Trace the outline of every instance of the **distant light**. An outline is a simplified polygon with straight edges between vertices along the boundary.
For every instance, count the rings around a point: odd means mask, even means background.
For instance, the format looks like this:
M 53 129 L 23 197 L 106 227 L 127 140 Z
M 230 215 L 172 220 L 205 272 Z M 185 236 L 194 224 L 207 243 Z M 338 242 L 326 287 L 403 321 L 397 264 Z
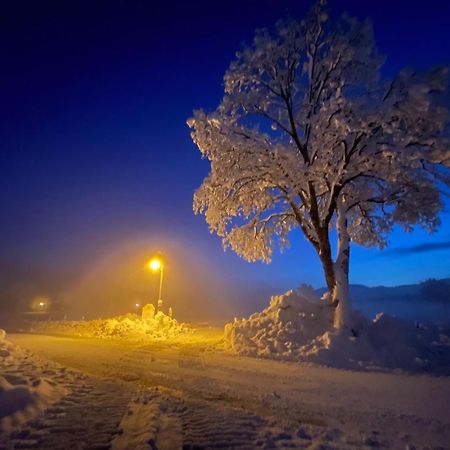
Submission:
M 161 267 L 161 263 L 158 259 L 154 259 L 149 263 L 149 267 L 154 271 L 156 271 L 160 269 Z
M 41 301 L 40 303 L 39 301 L 39 306 L 42 307 L 46 304 L 45 303 Z
M 137 303 L 134 305 L 138 308 L 140 306 L 139 303 Z

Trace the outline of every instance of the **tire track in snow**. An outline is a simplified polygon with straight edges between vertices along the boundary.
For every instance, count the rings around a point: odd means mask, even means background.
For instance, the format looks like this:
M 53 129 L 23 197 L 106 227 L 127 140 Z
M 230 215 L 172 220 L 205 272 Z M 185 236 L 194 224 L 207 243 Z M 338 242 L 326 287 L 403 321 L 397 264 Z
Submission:
M 150 448 L 156 450 L 228 448 L 254 448 L 258 435 L 258 431 L 266 426 L 266 422 L 258 417 L 239 409 L 225 407 L 212 402 L 172 396 L 162 392 L 157 388 L 143 390 L 138 397 L 130 403 L 128 412 L 124 417 L 121 424 L 122 432 L 113 442 L 112 450 L 126 450 Z
M 126 384 L 94 379 L 80 374 L 73 379 L 71 392 L 49 408 L 45 412 L 39 419 L 29 422 L 18 431 L 11 433 L 0 440 L 0 449 L 11 450 L 28 448 L 28 449 L 51 450 L 77 450 L 84 449 L 95 450 L 108 449 L 112 440 L 118 432 L 118 426 L 125 412 L 132 393 Z
M 318 449 L 415 448 L 448 448 L 448 420 L 443 413 L 448 407 L 438 396 L 448 392 L 448 381 L 436 378 L 430 379 L 391 374 L 356 373 L 246 358 L 233 357 L 198 346 L 163 344 L 119 345 L 115 343 L 33 336 L 22 341 L 52 357 L 57 361 L 88 373 L 100 382 L 102 377 L 131 382 L 127 386 L 142 387 L 141 394 L 130 403 L 134 424 L 122 421 L 123 433 L 130 432 L 142 436 L 142 429 L 148 434 L 141 440 L 142 448 L 183 448 L 187 449 L 230 448 L 300 448 Z M 150 410 L 147 420 L 141 420 L 148 406 Z M 108 440 L 103 438 L 97 443 L 100 447 Z M 111 440 L 117 436 L 115 431 L 110 434 Z M 403 403 L 397 408 L 397 399 L 401 399 Z M 435 399 L 435 403 L 427 401 L 427 397 Z M 425 402 L 424 408 L 417 402 Z
M 246 450 L 261 448 L 282 449 L 294 448 L 299 449 L 343 450 L 367 449 L 386 446 L 376 436 L 346 435 L 342 430 L 303 424 L 294 427 L 284 426 L 281 416 L 278 421 L 268 420 L 248 411 L 216 402 L 179 396 L 179 393 L 169 391 L 164 388 L 155 387 L 143 389 L 131 403 L 120 425 L 121 431 L 112 443 L 112 450 L 177 450 L 235 449 Z
M 229 397 L 217 380 L 201 375 L 205 368 L 200 352 L 194 348 L 186 348 L 161 356 L 150 352 L 145 348 L 140 348 L 123 356 L 120 363 L 127 367 L 132 368 L 146 387 L 130 404 L 128 410 L 121 424 L 121 433 L 113 442 L 112 450 L 131 450 L 138 449 L 169 450 L 177 449 L 190 450 L 214 449 L 218 448 L 233 449 L 274 448 L 272 449 L 303 448 L 328 450 L 363 449 L 374 448 L 379 442 L 376 436 L 363 437 L 357 433 L 350 436 L 339 429 L 315 424 L 310 419 L 294 427 L 282 418 L 264 417 L 242 405 L 233 396 Z M 180 375 L 173 370 L 176 366 L 186 374 L 194 375 L 195 380 L 194 384 L 184 379 L 179 391 L 174 386 Z M 162 364 L 172 365 L 172 371 L 160 372 Z M 148 362 L 156 363 L 155 372 L 148 371 Z M 158 385 L 163 379 L 168 385 Z

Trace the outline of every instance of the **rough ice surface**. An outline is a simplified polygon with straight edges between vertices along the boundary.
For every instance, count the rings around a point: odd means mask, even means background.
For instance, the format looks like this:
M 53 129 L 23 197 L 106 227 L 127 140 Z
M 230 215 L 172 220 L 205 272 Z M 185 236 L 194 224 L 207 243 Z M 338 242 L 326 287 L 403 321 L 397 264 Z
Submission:
M 450 374 L 450 349 L 449 340 L 450 330 L 441 326 L 424 326 L 420 324 L 411 324 L 397 318 L 381 313 L 371 322 L 356 311 L 353 312 L 353 329 L 339 332 L 333 328 L 333 318 L 334 308 L 327 300 L 316 297 L 312 289 L 305 285 L 298 289 L 289 291 L 282 295 L 272 297 L 267 308 L 246 318 L 225 325 L 225 340 L 229 347 L 238 354 L 296 361 L 311 362 L 346 369 L 381 370 L 397 369 L 409 372 L 418 372 L 427 371 L 440 374 Z
M 63 320 L 65 321 L 35 322 L 30 331 L 37 332 L 73 335 L 87 337 L 95 337 L 107 339 L 121 338 L 136 339 L 145 339 L 147 338 L 160 339 L 172 338 L 181 334 L 190 332 L 190 328 L 186 325 L 167 315 L 162 312 L 158 312 L 154 316 L 143 319 L 139 316 L 135 314 L 129 314 L 105 319 L 73 321 Z

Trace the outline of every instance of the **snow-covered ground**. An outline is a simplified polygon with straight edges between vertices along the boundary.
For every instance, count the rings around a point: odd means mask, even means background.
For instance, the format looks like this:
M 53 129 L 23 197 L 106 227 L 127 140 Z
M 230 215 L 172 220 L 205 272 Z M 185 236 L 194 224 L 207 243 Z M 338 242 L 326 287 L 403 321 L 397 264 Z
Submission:
M 318 299 L 312 288 L 302 288 L 271 299 L 270 305 L 261 312 L 227 325 L 224 330 L 191 327 L 161 313 L 141 317 L 133 315 L 90 321 L 66 321 L 33 323 L 33 334 L 0 335 L 0 449 L 31 448 L 87 448 L 91 449 L 266 448 L 359 449 L 379 447 L 390 448 L 450 448 L 450 377 L 411 374 L 417 372 L 447 375 L 450 371 L 450 343 L 448 329 L 417 326 L 383 315 L 371 321 L 355 313 L 353 332 L 337 333 L 333 328 L 333 309 L 327 301 Z
M 16 370 L 16 374 L 31 373 L 48 363 L 54 372 L 50 379 L 65 388 L 67 393 L 28 423 L 23 423 L 11 433 L 2 433 L 0 440 L 0 448 L 152 448 L 164 449 L 191 448 L 306 448 L 314 449 L 419 448 L 450 448 L 450 378 L 396 373 L 357 372 L 301 363 L 239 356 L 220 350 L 216 343 L 221 339 L 222 330 L 205 329 L 178 339 L 137 341 L 23 334 L 9 335 L 10 344 L 19 352 L 18 346 L 31 350 L 37 357 L 28 356 L 31 363 Z M 11 366 L 2 360 L 2 374 L 6 367 L 12 373 Z
M 65 369 L 50 361 L 45 361 L 32 356 L 30 352 L 16 346 L 7 340 L 5 331 L 0 329 L 0 433 L 6 433 L 18 428 L 26 422 L 40 415 L 52 404 L 68 393 L 67 384 L 71 382 L 71 377 Z
M 60 449 L 109 448 L 110 443 L 120 431 L 120 422 L 126 412 L 131 396 L 136 389 L 114 381 L 90 377 L 79 371 L 69 369 L 54 361 L 37 356 L 10 341 L 3 330 L 0 330 L 0 449 L 32 448 L 56 450 Z
M 329 366 L 357 370 L 402 370 L 410 372 L 432 372 L 436 374 L 450 375 L 450 327 L 442 325 L 438 326 L 414 324 L 380 313 L 373 321 L 356 312 L 353 313 L 353 325 L 351 330 L 336 331 L 333 326 L 334 307 L 328 301 L 318 298 L 311 288 L 304 286 L 295 291 L 290 291 L 283 295 L 272 297 L 269 306 L 261 312 L 225 325 L 225 339 L 228 346 L 237 354 L 295 361 L 312 362 Z

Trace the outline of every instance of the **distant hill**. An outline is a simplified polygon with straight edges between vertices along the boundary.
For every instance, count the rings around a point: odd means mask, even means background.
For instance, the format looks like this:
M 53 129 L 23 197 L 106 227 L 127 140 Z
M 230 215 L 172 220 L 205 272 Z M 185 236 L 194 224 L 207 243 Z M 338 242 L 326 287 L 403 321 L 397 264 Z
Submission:
M 403 285 L 391 287 L 382 286 L 370 287 L 359 284 L 354 284 L 350 285 L 350 297 L 353 302 L 358 303 L 365 302 L 420 301 L 427 302 L 450 303 L 450 278 L 436 280 L 432 279 L 421 283 L 408 285 Z M 321 288 L 315 291 L 320 295 L 328 290 L 325 288 Z
M 374 317 L 378 312 L 383 312 L 407 319 L 428 322 L 434 322 L 439 321 L 446 322 L 450 322 L 450 278 L 437 280 L 433 279 L 417 284 L 405 285 L 390 287 L 383 286 L 371 287 L 358 284 L 350 285 L 350 299 L 354 308 L 359 310 L 369 317 Z M 315 291 L 320 295 L 327 291 L 324 287 Z

